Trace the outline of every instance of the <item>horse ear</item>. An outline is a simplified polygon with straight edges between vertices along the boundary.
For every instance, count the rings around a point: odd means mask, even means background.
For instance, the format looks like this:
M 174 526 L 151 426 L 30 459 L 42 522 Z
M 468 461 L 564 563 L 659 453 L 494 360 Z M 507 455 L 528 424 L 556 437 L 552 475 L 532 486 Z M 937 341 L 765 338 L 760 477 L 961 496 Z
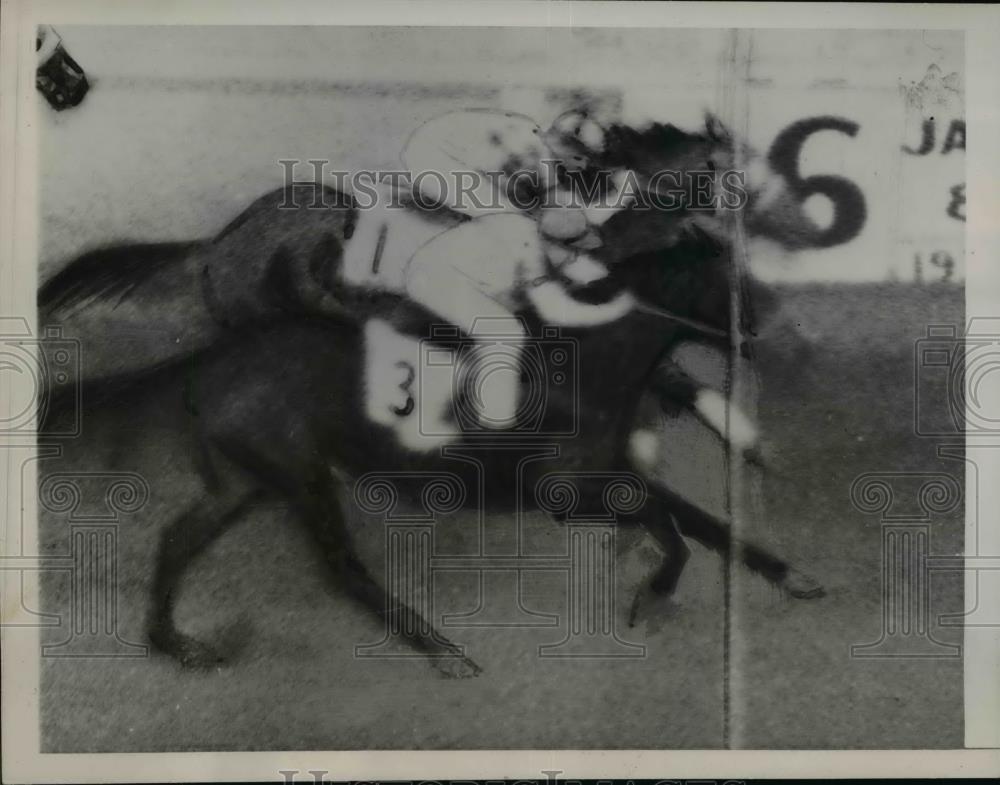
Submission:
M 711 112 L 706 112 L 705 119 L 705 131 L 711 140 L 721 142 L 727 142 L 731 140 L 731 136 L 728 130 L 719 118 Z

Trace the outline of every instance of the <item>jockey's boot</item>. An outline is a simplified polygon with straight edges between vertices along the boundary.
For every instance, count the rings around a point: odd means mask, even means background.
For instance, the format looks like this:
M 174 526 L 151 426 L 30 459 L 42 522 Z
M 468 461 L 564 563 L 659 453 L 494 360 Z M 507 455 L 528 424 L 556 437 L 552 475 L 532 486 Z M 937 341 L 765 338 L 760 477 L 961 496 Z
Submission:
M 476 407 L 480 427 L 497 430 L 515 427 L 517 421 L 518 407 L 520 346 L 502 343 L 485 343 L 476 349 L 473 386 L 471 399 Z

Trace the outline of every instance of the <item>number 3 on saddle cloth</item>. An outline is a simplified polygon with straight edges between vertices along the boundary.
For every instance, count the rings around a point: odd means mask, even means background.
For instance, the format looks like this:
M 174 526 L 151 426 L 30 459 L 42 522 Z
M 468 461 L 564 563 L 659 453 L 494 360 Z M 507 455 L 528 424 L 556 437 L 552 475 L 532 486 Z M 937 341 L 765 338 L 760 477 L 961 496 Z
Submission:
M 373 321 L 367 327 L 366 392 L 371 420 L 395 429 L 400 442 L 414 450 L 456 437 L 458 432 L 442 412 L 454 403 L 475 408 L 473 423 L 486 428 L 515 428 L 519 409 L 521 352 L 528 336 L 521 321 L 512 315 L 527 296 L 545 320 L 567 325 L 603 324 L 621 317 L 633 307 L 630 295 L 620 295 L 608 303 L 583 303 L 575 300 L 562 288 L 568 271 L 587 282 L 608 274 L 598 261 L 542 239 L 536 221 L 520 213 L 493 214 L 444 226 L 422 211 L 404 207 L 385 193 L 372 207 L 359 206 L 356 226 L 344 250 L 342 277 L 348 285 L 390 291 L 405 295 L 471 337 L 474 351 L 461 353 L 463 363 L 438 363 L 437 371 L 417 350 L 417 345 L 400 335 L 390 341 L 388 323 Z M 410 418 L 416 410 L 416 431 Z M 486 373 L 486 366 L 502 372 Z M 455 399 L 457 388 L 465 393 Z
M 452 409 L 455 395 L 454 379 L 450 374 L 430 373 L 434 368 L 427 355 L 435 349 L 426 341 L 398 331 L 388 322 L 377 317 L 367 320 L 364 330 L 364 367 L 363 390 L 366 416 L 373 422 L 391 430 L 402 448 L 425 453 L 458 438 L 462 435 Z
M 345 245 L 341 277 L 348 286 L 403 294 L 441 318 L 437 330 L 458 338 L 458 328 L 471 335 L 474 321 L 487 316 L 501 319 L 509 368 L 498 387 L 493 373 L 493 395 L 504 396 L 499 405 L 506 426 L 515 423 L 518 393 L 517 353 L 526 335 L 520 321 L 513 317 L 516 269 L 525 265 L 516 258 L 518 246 L 525 253 L 539 254 L 536 224 L 522 215 L 492 216 L 467 222 L 451 211 L 430 212 L 400 205 L 384 192 L 378 203 L 369 207 L 359 206 L 354 231 Z M 461 437 L 462 409 L 469 397 L 461 392 L 474 372 L 476 352 L 454 352 L 429 339 L 398 331 L 386 319 L 370 318 L 364 328 L 364 395 L 366 415 L 372 422 L 391 429 L 400 445 L 409 450 L 426 451 Z M 478 422 L 479 411 L 471 419 Z

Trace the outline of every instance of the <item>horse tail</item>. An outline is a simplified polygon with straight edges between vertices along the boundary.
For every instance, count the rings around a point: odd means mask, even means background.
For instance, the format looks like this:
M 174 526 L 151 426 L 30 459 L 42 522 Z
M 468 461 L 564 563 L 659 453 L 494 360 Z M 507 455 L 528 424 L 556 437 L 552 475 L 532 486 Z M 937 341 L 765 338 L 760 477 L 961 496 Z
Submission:
M 160 269 L 198 248 L 223 239 L 248 223 L 259 222 L 265 225 L 275 217 L 291 210 L 326 208 L 354 208 L 354 198 L 329 186 L 317 183 L 297 183 L 269 192 L 253 202 L 211 240 L 155 243 L 136 243 L 99 248 L 85 253 L 65 267 L 38 290 L 38 308 L 51 311 L 62 308 L 70 308 L 95 299 L 109 301 L 126 297 L 130 291 Z M 355 215 L 354 209 L 344 209 L 345 230 L 349 234 Z
M 235 232 L 246 224 L 254 222 L 266 222 L 274 219 L 275 215 L 303 210 L 343 210 L 345 226 L 352 226 L 356 216 L 357 203 L 350 194 L 321 183 L 305 182 L 297 182 L 269 192 L 258 198 L 222 229 L 214 239 L 218 241 Z M 351 229 L 346 233 L 350 237 Z
M 134 288 L 164 266 L 184 257 L 203 243 L 196 241 L 183 242 L 143 243 L 119 245 L 91 250 L 78 257 L 40 287 L 37 301 L 40 309 L 50 313 L 56 309 L 73 307 L 96 299 L 106 301 L 123 299 Z

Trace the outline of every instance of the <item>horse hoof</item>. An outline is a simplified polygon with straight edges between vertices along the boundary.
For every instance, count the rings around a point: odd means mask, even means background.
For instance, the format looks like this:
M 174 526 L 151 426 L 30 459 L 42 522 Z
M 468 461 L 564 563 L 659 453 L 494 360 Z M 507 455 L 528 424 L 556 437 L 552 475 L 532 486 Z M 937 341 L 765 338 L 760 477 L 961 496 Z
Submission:
M 225 663 L 225 657 L 212 647 L 197 641 L 192 640 L 185 644 L 178 657 L 182 667 L 192 670 L 210 670 L 216 668 Z
M 482 668 L 471 659 L 463 655 L 457 654 L 448 656 L 435 658 L 434 665 L 444 677 L 451 679 L 460 679 L 476 677 L 482 673 Z
M 178 661 L 183 668 L 195 670 L 213 669 L 224 663 L 225 659 L 216 649 L 193 638 L 176 632 L 152 631 L 149 639 L 154 646 Z
M 640 608 L 642 604 L 642 598 L 643 592 L 639 590 L 636 594 L 630 606 L 628 618 L 628 627 L 633 628 L 636 626 L 638 620 Z
M 797 599 L 813 599 L 823 597 L 826 593 L 824 587 L 814 579 L 807 575 L 796 570 L 792 569 L 788 573 L 782 582 L 782 586 L 789 595 Z
M 640 620 L 640 614 L 648 619 L 657 619 L 668 618 L 675 615 L 680 611 L 682 606 L 674 598 L 672 594 L 664 594 L 648 587 L 637 592 L 630 607 L 628 617 L 628 627 L 635 628 Z

